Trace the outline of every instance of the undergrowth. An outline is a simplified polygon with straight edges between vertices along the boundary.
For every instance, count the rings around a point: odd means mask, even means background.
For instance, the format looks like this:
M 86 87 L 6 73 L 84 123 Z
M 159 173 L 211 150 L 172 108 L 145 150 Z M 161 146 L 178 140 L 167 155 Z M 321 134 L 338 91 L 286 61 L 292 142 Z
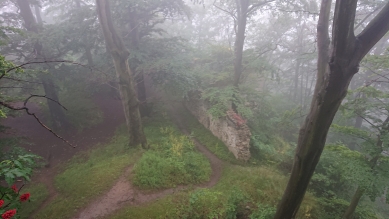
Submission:
M 124 131 L 117 133 L 111 142 L 106 145 L 97 148 L 85 153 L 81 153 L 70 160 L 64 167 L 64 171 L 55 177 L 55 186 L 59 194 L 56 198 L 37 214 L 35 218 L 57 218 L 55 219 L 69 218 L 74 215 L 77 211 L 85 206 L 110 188 L 117 179 L 123 172 L 126 167 L 134 163 L 140 155 L 142 151 L 141 149 L 128 147 L 128 140 Z
M 179 132 L 168 119 L 163 119 L 158 122 L 155 122 L 151 125 L 145 127 L 145 132 L 151 147 L 148 151 L 144 153 L 133 169 L 133 184 L 143 189 L 154 189 L 174 187 L 178 185 L 182 185 L 193 184 L 203 182 L 208 180 L 211 173 L 211 169 L 209 161 L 201 154 L 195 150 L 193 141 L 188 137 L 179 133 Z
M 272 218 L 274 211 L 278 202 L 281 197 L 285 187 L 287 178 L 273 168 L 257 167 L 245 167 L 233 165 L 229 165 L 224 169 L 222 177 L 216 186 L 209 188 L 183 191 L 166 197 L 147 205 L 126 207 L 104 218 L 109 219 L 126 219 L 135 218 L 139 219 L 158 218 L 180 219 L 184 218 L 189 219 L 217 218 L 224 219 L 247 218 L 263 219 Z M 316 200 L 309 192 L 305 197 L 297 218 L 301 218 L 310 219 L 317 218 L 317 207 Z

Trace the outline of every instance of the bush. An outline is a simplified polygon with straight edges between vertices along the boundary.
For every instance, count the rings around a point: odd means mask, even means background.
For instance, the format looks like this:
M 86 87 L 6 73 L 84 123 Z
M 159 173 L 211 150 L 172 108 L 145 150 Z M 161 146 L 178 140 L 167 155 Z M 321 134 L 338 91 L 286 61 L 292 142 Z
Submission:
M 211 170 L 209 162 L 204 156 L 196 152 L 195 153 L 193 142 L 187 136 L 178 134 L 176 130 L 172 127 L 168 127 L 164 128 L 160 128 L 159 134 L 154 131 L 154 135 L 159 135 L 159 142 L 152 141 L 151 150 L 146 152 L 135 166 L 133 171 L 134 175 L 133 179 L 133 183 L 137 186 L 143 189 L 153 189 L 174 187 L 181 184 L 183 185 L 203 182 L 208 180 L 211 173 Z
M 259 203 L 257 207 L 259 207 L 250 215 L 250 219 L 272 219 L 276 211 L 276 208 L 273 206 L 271 206 L 264 204 Z

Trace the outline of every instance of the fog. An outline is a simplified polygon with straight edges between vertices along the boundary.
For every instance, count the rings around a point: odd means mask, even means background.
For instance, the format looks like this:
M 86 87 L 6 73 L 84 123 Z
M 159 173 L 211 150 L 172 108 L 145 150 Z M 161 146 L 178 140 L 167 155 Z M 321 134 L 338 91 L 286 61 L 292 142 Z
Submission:
M 233 218 L 268 219 L 310 218 L 329 219 L 337 218 L 352 219 L 389 218 L 388 173 L 389 81 L 389 3 L 384 0 L 321 0 L 279 1 L 271 0 L 2 0 L 0 4 L 0 117 L 0 214 L 4 219 L 19 218 Z

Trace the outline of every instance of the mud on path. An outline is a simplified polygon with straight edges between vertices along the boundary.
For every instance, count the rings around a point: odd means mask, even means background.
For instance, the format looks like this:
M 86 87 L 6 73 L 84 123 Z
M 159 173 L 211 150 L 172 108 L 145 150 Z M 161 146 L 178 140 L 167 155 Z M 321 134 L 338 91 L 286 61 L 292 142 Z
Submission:
M 130 206 L 135 206 L 154 201 L 174 193 L 194 186 L 178 186 L 175 188 L 167 189 L 151 193 L 147 193 L 140 190 L 133 186 L 129 179 L 131 178 L 131 171 L 133 166 L 130 166 L 111 189 L 105 194 L 91 203 L 84 209 L 82 209 L 74 219 L 93 219 L 106 216 L 123 207 Z M 223 167 L 223 162 L 218 158 L 203 145 L 193 138 L 196 148 L 207 157 L 210 162 L 212 172 L 209 181 L 194 187 L 195 188 L 209 188 L 214 186 L 219 180 L 221 176 Z M 174 106 L 169 109 L 169 113 L 178 127 L 184 134 L 189 135 L 187 128 L 181 122 L 186 120 L 182 117 L 178 110 L 180 106 Z

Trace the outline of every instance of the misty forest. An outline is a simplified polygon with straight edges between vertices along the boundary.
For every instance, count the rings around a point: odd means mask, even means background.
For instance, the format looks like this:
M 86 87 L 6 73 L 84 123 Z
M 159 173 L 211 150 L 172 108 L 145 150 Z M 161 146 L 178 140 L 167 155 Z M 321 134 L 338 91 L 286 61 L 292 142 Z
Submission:
M 135 219 L 389 219 L 389 0 L 99 0 L 0 0 L 0 219 Z

